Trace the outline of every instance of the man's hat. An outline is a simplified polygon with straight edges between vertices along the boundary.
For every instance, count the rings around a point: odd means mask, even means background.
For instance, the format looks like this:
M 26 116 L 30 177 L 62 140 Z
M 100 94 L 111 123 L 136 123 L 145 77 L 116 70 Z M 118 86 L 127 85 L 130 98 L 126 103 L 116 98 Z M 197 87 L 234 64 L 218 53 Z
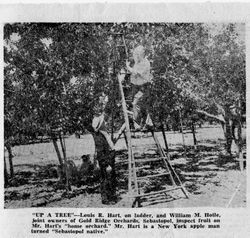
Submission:
M 103 124 L 104 120 L 104 115 L 103 114 L 100 116 L 94 117 L 92 123 L 92 125 L 93 129 L 97 132 Z

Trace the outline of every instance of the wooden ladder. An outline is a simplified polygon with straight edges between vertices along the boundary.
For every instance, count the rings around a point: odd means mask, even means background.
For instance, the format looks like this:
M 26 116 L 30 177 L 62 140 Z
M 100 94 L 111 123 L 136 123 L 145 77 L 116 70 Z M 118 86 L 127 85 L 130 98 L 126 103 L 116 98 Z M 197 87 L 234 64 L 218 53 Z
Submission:
M 143 198 L 158 194 L 165 194 L 167 197 L 167 193 L 174 190 L 181 190 L 187 199 L 188 198 L 188 194 L 183 185 L 179 177 L 170 163 L 169 155 L 165 153 L 159 142 L 157 137 L 153 131 L 151 131 L 153 138 L 160 156 L 158 158 L 140 159 L 135 159 L 133 151 L 132 142 L 131 132 L 130 128 L 126 102 L 123 89 L 122 82 L 118 76 L 120 95 L 121 93 L 122 105 L 125 122 L 122 128 L 118 134 L 118 139 L 122 133 L 125 132 L 126 139 L 128 152 L 128 196 L 133 199 L 132 207 L 141 207 L 142 199 Z M 167 188 L 162 190 L 145 193 L 140 192 L 140 186 L 141 181 L 147 179 L 151 178 L 164 177 L 162 176 L 169 177 L 171 184 L 171 188 Z M 137 163 L 145 163 L 154 162 L 156 161 L 161 161 L 165 171 L 167 171 L 163 173 L 155 174 L 139 177 L 137 176 L 138 168 Z

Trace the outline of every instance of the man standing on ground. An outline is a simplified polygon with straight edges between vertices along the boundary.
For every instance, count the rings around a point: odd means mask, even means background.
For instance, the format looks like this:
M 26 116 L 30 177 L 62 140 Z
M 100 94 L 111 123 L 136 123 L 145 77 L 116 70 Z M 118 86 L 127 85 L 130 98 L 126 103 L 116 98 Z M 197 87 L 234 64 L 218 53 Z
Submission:
M 100 171 L 100 185 L 102 201 L 103 204 L 113 204 L 117 202 L 116 191 L 116 185 L 115 162 L 115 153 L 114 146 L 105 128 L 104 115 L 94 117 L 92 124 L 94 131 L 92 134 L 94 138 L 96 151 L 96 157 L 99 163 Z

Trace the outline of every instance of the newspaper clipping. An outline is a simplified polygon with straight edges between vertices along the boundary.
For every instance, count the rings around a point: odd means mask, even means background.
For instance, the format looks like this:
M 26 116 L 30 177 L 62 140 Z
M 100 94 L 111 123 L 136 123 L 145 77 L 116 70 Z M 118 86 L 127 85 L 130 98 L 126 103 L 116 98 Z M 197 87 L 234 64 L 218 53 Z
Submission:
M 247 78 L 249 65 L 249 25 L 250 5 L 233 3 L 173 4 L 153 3 L 102 4 L 0 5 L 1 25 L 1 64 L 2 70 L 1 93 L 1 162 L 1 214 L 0 219 L 1 237 L 7 238 L 46 237 L 159 237 L 163 238 L 182 237 L 250 237 L 250 213 L 248 208 L 247 155 L 247 126 L 249 115 L 247 108 L 249 85 Z

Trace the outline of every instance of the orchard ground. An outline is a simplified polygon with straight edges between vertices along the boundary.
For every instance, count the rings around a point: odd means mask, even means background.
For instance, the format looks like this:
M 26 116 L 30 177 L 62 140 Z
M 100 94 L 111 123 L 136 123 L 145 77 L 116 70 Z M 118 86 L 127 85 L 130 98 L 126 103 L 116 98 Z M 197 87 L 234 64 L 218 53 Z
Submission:
M 240 171 L 239 164 L 236 160 L 235 152 L 232 157 L 225 156 L 225 152 L 223 146 L 225 142 L 222 129 L 220 126 L 215 125 L 199 128 L 198 127 L 196 135 L 198 143 L 196 151 L 193 146 L 193 138 L 190 131 L 185 131 L 186 154 L 184 151 L 182 143 L 182 135 L 178 132 L 166 132 L 171 158 L 171 162 L 189 194 L 188 200 L 180 190 L 170 193 L 166 196 L 161 195 L 144 200 L 142 204 L 145 207 L 228 207 L 246 207 L 246 170 Z M 52 143 L 43 143 L 28 145 L 17 146 L 13 148 L 14 156 L 13 160 L 15 173 L 15 178 L 11 180 L 11 186 L 5 188 L 5 208 L 46 207 L 131 207 L 131 201 L 127 196 L 127 177 L 128 173 L 126 161 L 127 157 L 125 143 L 124 139 L 120 139 L 116 145 L 117 154 L 116 161 L 118 184 L 117 192 L 119 199 L 117 203 L 113 205 L 103 205 L 101 202 L 101 196 L 99 190 L 99 182 L 95 181 L 78 187 L 72 185 L 72 191 L 67 194 L 64 189 L 57 186 L 58 182 L 55 171 L 50 169 L 55 168 L 58 162 Z M 92 135 L 82 135 L 80 139 L 72 136 L 66 139 L 67 156 L 74 161 L 78 167 L 81 163 L 81 154 L 94 154 L 94 143 Z M 134 150 L 136 156 L 143 158 L 149 158 L 156 157 L 155 147 L 153 139 L 149 134 L 136 133 L 133 143 L 136 147 Z M 142 181 L 142 190 L 159 189 L 164 188 L 167 178 L 150 181 L 148 180 Z M 146 165 L 144 163 L 142 170 L 143 175 L 153 174 L 157 169 L 161 173 L 161 168 L 154 164 Z M 164 142 L 161 132 L 156 132 L 160 142 L 164 149 Z

